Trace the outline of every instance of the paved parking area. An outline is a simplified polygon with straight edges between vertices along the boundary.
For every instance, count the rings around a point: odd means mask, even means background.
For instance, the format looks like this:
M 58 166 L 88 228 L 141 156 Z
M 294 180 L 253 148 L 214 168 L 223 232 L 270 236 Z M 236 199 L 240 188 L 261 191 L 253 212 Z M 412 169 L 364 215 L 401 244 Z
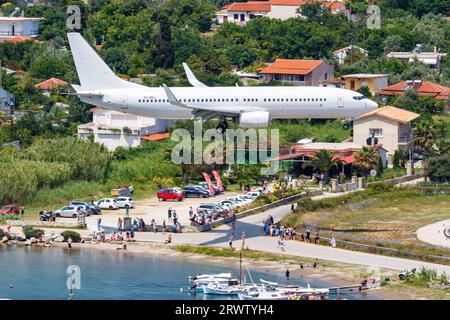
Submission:
M 149 224 L 154 217 L 156 224 L 162 224 L 163 220 L 166 220 L 166 224 L 170 224 L 168 221 L 168 210 L 170 207 L 177 212 L 179 222 L 183 225 L 189 225 L 189 209 L 192 205 L 194 212 L 201 203 L 213 203 L 238 194 L 235 192 L 224 192 L 222 194 L 207 198 L 185 198 L 182 202 L 168 201 L 160 202 L 155 196 L 152 198 L 134 201 L 136 206 L 134 209 L 130 209 L 130 217 L 135 218 L 142 218 L 146 224 Z M 125 212 L 124 208 L 119 210 L 102 210 L 102 215 L 94 215 L 86 218 L 88 229 L 95 230 L 97 227 L 97 219 L 102 218 L 102 225 L 113 228 L 117 227 L 117 221 L 119 217 L 125 217 Z M 71 218 L 63 218 L 69 220 Z

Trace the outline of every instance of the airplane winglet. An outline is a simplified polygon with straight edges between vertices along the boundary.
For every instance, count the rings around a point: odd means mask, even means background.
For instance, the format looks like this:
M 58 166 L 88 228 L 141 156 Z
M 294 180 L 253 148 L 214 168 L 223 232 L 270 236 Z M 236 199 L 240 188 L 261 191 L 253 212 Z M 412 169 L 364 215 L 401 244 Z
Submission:
M 181 104 L 172 92 L 165 83 L 164 85 L 163 83 L 163 87 L 168 99 L 169 103 L 176 106 L 185 107 L 182 103 Z
M 188 80 L 191 85 L 195 87 L 206 87 L 208 86 L 198 80 L 191 70 L 187 64 L 188 63 L 183 62 L 182 64 Z

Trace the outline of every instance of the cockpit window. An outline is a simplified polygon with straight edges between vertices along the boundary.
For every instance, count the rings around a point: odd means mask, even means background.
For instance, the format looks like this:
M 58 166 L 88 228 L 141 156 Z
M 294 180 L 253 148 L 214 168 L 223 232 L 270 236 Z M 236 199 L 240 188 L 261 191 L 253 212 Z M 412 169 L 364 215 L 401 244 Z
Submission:
M 362 96 L 353 96 L 353 99 L 356 100 L 361 100 L 365 99 L 365 96 L 361 95 Z

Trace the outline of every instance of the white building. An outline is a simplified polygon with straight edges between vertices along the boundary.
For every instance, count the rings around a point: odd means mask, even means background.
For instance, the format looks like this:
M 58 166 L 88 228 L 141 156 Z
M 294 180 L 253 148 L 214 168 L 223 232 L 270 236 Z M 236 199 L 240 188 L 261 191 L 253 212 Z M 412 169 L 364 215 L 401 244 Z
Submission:
M 40 35 L 40 31 L 39 26 L 40 21 L 45 20 L 44 18 L 18 17 L 4 17 L 0 16 L 0 40 L 7 40 L 12 39 L 18 36 L 32 37 L 36 37 Z
M 337 50 L 333 52 L 333 55 L 336 60 L 341 67 L 344 63 L 348 55 L 352 53 L 354 54 L 359 51 L 359 52 L 362 56 L 367 57 L 368 53 L 368 51 L 364 49 L 354 45 L 351 45 Z
M 9 112 L 11 108 L 14 104 L 14 97 L 11 93 L 0 87 L 0 111 L 7 112 Z
M 440 68 L 442 59 L 447 53 L 441 53 L 434 51 L 436 52 L 421 52 L 417 53 L 411 52 L 391 52 L 386 56 L 389 58 L 394 58 L 403 61 L 407 63 L 411 63 L 417 59 L 419 61 L 430 67 L 432 69 L 440 73 Z
M 224 6 L 221 11 L 216 12 L 216 23 L 220 25 L 226 22 L 231 22 L 244 25 L 249 21 L 256 18 L 265 16 L 274 19 L 286 20 L 290 18 L 301 17 L 300 7 L 308 2 L 308 0 L 263 0 L 259 1 L 237 2 Z M 334 14 L 345 13 L 346 11 L 344 2 L 340 1 L 332 1 L 318 0 L 324 7 L 328 7 L 333 15 Z
M 158 133 L 166 132 L 174 122 L 173 120 L 164 120 L 128 114 L 96 107 L 90 110 L 93 112 L 93 123 L 83 124 L 78 126 L 78 137 L 82 139 L 87 139 L 92 135 L 95 142 L 104 144 L 108 150 L 112 151 L 119 147 L 136 147 L 140 145 L 142 139 L 150 135 Z

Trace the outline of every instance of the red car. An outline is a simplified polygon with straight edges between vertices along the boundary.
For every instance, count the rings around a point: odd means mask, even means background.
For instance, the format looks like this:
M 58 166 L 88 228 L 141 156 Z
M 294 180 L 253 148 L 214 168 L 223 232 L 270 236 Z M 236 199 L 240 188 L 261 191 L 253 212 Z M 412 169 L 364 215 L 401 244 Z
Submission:
M 184 194 L 174 189 L 164 189 L 157 193 L 157 198 L 161 201 L 173 200 L 174 201 L 181 201 L 185 198 Z
M 3 206 L 0 210 L 0 215 L 5 214 L 20 214 L 20 210 L 17 206 L 13 205 L 5 205 L 7 206 Z

